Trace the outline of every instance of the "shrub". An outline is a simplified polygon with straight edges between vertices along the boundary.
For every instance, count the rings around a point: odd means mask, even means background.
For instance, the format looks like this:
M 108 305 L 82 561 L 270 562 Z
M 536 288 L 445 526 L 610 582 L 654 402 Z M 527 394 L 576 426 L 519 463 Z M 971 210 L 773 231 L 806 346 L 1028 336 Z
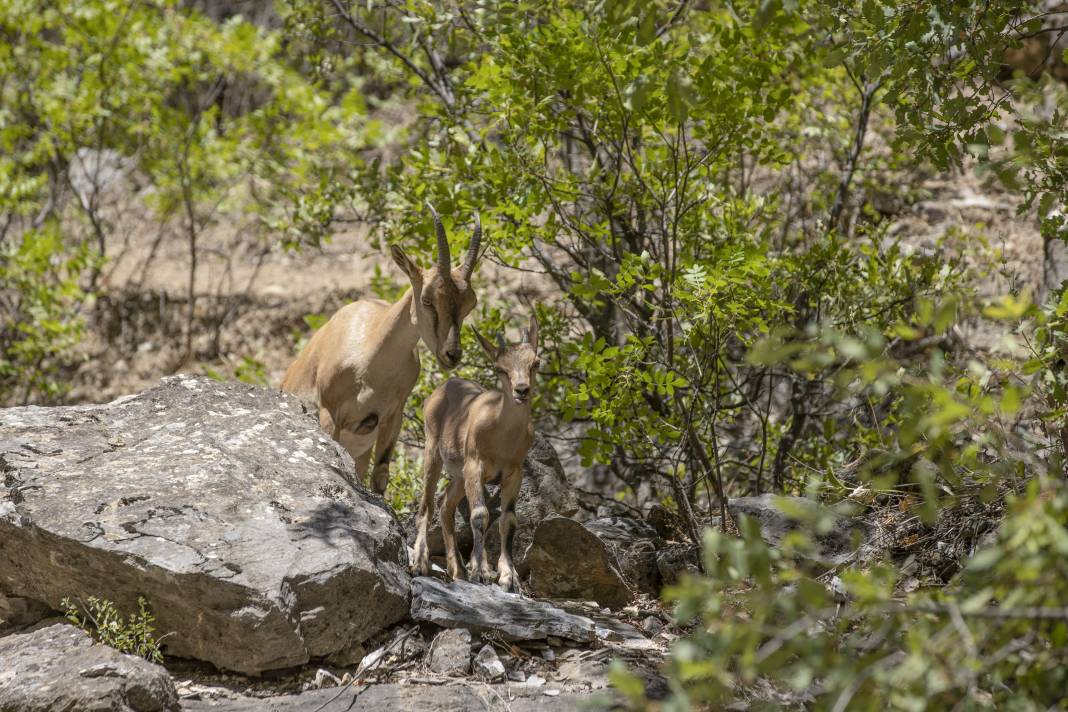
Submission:
M 0 402 L 27 403 L 33 395 L 39 394 L 47 400 L 54 400 L 64 393 L 65 385 L 55 377 L 59 369 L 73 358 L 73 351 L 80 341 L 84 330 L 82 307 L 87 296 L 79 286 L 82 273 L 95 262 L 92 253 L 84 244 L 71 250 L 65 246 L 57 224 L 52 220 L 42 228 L 28 231 L 12 243 L 0 242 L 0 376 Z
M 61 600 L 61 605 L 68 620 L 89 634 L 95 641 L 109 646 L 124 653 L 134 655 L 156 663 L 162 663 L 163 659 L 159 639 L 154 636 L 154 618 L 144 598 L 138 597 L 138 612 L 130 614 L 126 621 L 110 600 L 89 596 L 87 603 L 79 600 L 77 605 L 68 598 Z

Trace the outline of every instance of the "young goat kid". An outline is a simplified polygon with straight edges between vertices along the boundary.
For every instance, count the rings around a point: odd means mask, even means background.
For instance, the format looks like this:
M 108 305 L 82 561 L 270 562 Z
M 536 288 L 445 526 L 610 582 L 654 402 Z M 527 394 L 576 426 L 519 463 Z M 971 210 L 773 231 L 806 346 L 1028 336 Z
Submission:
M 434 511 L 436 488 L 443 466 L 448 471 L 449 483 L 441 513 L 441 520 L 449 575 L 454 579 L 463 578 L 455 536 L 455 512 L 460 501 L 466 496 L 470 509 L 473 546 L 467 572 L 473 581 L 492 580 L 493 572 L 485 558 L 484 539 L 490 514 L 484 501 L 484 485 L 500 479 L 500 519 L 501 551 L 498 563 L 498 583 L 503 590 L 519 590 L 518 578 L 512 562 L 512 547 L 516 523 L 515 504 L 522 477 L 522 465 L 533 440 L 531 413 L 532 388 L 538 366 L 538 322 L 532 315 L 525 341 L 508 347 L 499 337 L 495 347 L 476 331 L 480 343 L 493 362 L 500 381 L 501 391 L 487 391 L 474 382 L 457 378 L 450 379 L 435 390 L 424 404 L 426 446 L 424 455 L 423 490 L 418 513 L 414 568 L 417 574 L 428 575 L 430 571 L 427 532 Z

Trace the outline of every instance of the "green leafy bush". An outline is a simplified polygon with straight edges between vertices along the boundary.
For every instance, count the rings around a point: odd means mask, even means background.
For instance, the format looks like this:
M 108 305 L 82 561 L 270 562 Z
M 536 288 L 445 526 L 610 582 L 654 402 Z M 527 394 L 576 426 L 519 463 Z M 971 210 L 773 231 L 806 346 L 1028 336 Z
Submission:
M 86 244 L 70 250 L 64 243 L 57 224 L 51 220 L 43 228 L 27 231 L 14 243 L 0 242 L 0 403 L 25 403 L 37 392 L 48 400 L 55 400 L 65 392 L 65 384 L 57 378 L 57 371 L 73 359 L 73 351 L 81 339 L 84 329 L 83 307 L 87 296 L 80 287 L 82 274 L 96 262 Z
M 861 464 L 850 473 L 811 473 L 806 491 L 837 507 L 806 523 L 816 532 L 836 517 L 859 509 L 849 493 L 863 489 L 892 503 L 885 511 L 918 523 L 925 536 L 948 548 L 963 542 L 962 570 L 941 581 L 907 579 L 902 561 L 889 558 L 819 568 L 794 557 L 813 545 L 802 533 L 790 536 L 777 549 L 764 544 L 756 521 L 742 519 L 740 539 L 714 530 L 704 534 L 704 578 L 691 578 L 668 592 L 681 622 L 695 631 L 672 650 L 672 710 L 742 698 L 822 709 L 910 709 L 995 706 L 1016 709 L 1044 709 L 1062 700 L 1068 659 L 1068 581 L 1064 555 L 1068 548 L 1068 488 L 1055 438 L 1042 450 L 1031 445 L 1034 429 L 1020 426 L 1023 418 L 1059 423 L 1057 410 L 1036 410 L 1045 386 L 1059 381 L 1059 366 L 1043 374 L 1041 358 L 1028 369 L 1010 356 L 987 365 L 976 362 L 957 364 L 940 349 L 929 350 L 927 362 L 905 363 L 886 355 L 884 338 L 873 332 L 864 340 L 827 330 L 806 340 L 790 337 L 756 346 L 750 358 L 767 363 L 782 363 L 803 373 L 834 365 L 838 401 L 878 398 L 886 412 L 878 432 L 854 425 L 848 431 L 867 431 Z M 1047 345 L 1059 322 L 1024 299 L 1009 297 L 986 304 L 981 314 L 1008 324 L 1025 337 L 1039 325 Z M 966 299 L 920 305 L 913 321 L 894 330 L 906 340 L 916 342 L 932 329 L 937 333 L 971 310 Z M 888 551 L 900 544 L 893 515 L 885 519 L 882 546 Z M 977 525 L 999 521 L 996 532 L 984 536 Z M 1017 375 L 1029 369 L 1030 384 Z
M 89 596 L 87 603 L 80 601 L 76 604 L 66 597 L 60 602 L 67 619 L 72 623 L 88 633 L 96 641 L 128 654 L 134 655 L 156 663 L 163 663 L 163 658 L 160 646 L 160 639 L 154 636 L 154 618 L 144 597 L 138 597 L 138 611 L 130 614 L 124 622 L 121 614 L 110 600 Z

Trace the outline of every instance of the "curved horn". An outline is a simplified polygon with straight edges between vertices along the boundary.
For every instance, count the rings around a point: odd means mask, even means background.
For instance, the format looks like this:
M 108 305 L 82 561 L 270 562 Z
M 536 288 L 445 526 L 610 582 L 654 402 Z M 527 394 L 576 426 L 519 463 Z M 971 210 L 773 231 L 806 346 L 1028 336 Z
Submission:
M 450 250 L 445 230 L 443 226 L 439 215 L 429 201 L 426 201 L 426 205 L 432 216 L 436 233 L 438 250 L 437 251 L 437 261 L 439 268 L 439 274 L 444 278 L 448 278 L 451 274 L 451 261 Z
M 478 253 L 482 235 L 482 229 L 480 216 L 476 211 L 475 218 L 475 225 L 472 238 L 462 268 L 462 274 L 465 281 L 469 278 L 474 268 Z

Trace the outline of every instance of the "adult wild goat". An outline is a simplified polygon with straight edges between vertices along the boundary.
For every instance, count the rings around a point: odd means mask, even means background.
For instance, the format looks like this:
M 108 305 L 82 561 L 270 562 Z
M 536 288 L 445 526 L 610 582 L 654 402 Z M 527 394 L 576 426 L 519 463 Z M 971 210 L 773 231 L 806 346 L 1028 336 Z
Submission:
M 462 361 L 460 337 L 462 321 L 477 303 L 470 279 L 476 263 L 481 237 L 481 224 L 477 214 L 472 238 L 463 264 L 455 270 L 451 268 L 450 250 L 445 231 L 437 212 L 428 203 L 437 235 L 437 262 L 428 269 L 420 269 L 397 244 L 390 247 L 392 258 L 409 279 L 411 286 L 395 304 L 375 299 L 358 300 L 339 309 L 313 337 L 287 371 L 280 388 L 318 406 L 321 428 L 339 442 L 354 459 L 356 478 L 365 484 L 373 448 L 375 461 L 372 477 L 373 490 L 384 494 L 388 480 L 388 466 L 402 423 L 404 405 L 418 379 L 420 368 L 416 347 L 420 337 L 444 369 L 452 369 Z
M 455 537 L 455 513 L 460 500 L 466 497 L 470 508 L 473 545 L 468 571 L 472 580 L 484 581 L 492 579 L 493 571 L 485 559 L 484 538 L 490 514 L 484 500 L 484 485 L 500 479 L 500 519 L 501 551 L 498 563 L 498 584 L 505 590 L 520 589 L 512 558 L 512 545 L 516 525 L 515 502 L 522 478 L 522 465 L 533 440 L 531 413 L 532 388 L 538 366 L 538 322 L 532 315 L 526 338 L 518 345 L 506 346 L 501 338 L 495 347 L 476 330 L 476 336 L 494 364 L 500 383 L 501 391 L 487 391 L 474 382 L 457 378 L 450 379 L 436 389 L 424 404 L 425 444 L 422 494 L 418 513 L 414 568 L 417 574 L 428 575 L 430 570 L 427 536 L 429 522 L 433 515 L 437 484 L 444 464 L 450 479 L 441 513 L 441 519 L 449 575 L 455 579 L 463 578 Z

